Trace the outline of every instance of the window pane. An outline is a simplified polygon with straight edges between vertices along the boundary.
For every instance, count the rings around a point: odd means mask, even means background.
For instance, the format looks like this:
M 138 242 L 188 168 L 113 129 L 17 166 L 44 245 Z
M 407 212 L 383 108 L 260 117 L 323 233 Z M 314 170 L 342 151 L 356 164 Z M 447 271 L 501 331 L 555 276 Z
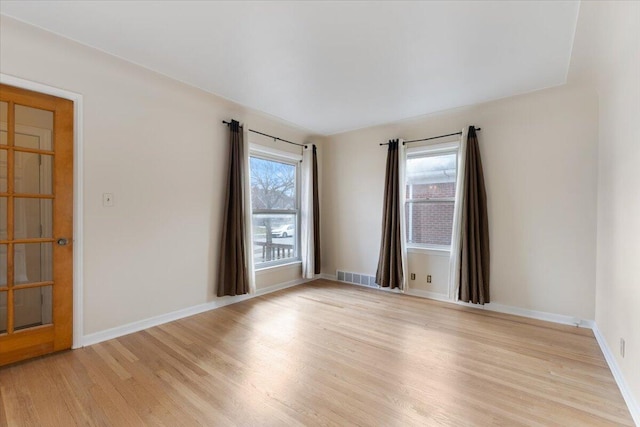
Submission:
M 406 199 L 412 199 L 437 198 L 448 198 L 455 197 L 455 191 L 457 155 L 454 152 L 440 155 L 421 157 L 411 157 L 407 159 L 407 168 L 406 172 L 407 184 Z
M 0 197 L 0 240 L 4 240 L 8 239 L 8 232 L 7 225 L 8 227 L 7 220 L 8 222 L 7 208 L 8 202 L 6 197 Z
M 14 326 L 15 330 L 24 329 L 52 323 L 52 286 L 39 287 L 15 290 L 14 295 Z
M 49 199 L 23 198 L 14 198 L 14 238 L 18 239 L 41 238 L 52 238 L 52 212 L 53 200 Z M 0 234 L 2 233 L 0 224 Z
M 16 126 L 15 141 L 15 146 L 37 149 L 52 150 L 52 140 L 51 136 L 53 129 L 54 116 L 53 112 L 25 106 L 19 105 L 15 105 L 15 122 Z
M 6 333 L 7 329 L 7 292 L 3 291 L 0 291 L 0 334 Z
M 15 152 L 15 163 L 14 192 L 19 193 L 44 194 L 52 194 L 53 172 L 53 156 L 24 152 Z
M 8 245 L 4 244 L 0 246 L 0 287 L 7 286 L 7 251 Z
M 7 192 L 8 175 L 7 168 L 7 159 L 8 157 L 7 150 L 0 149 L 0 193 L 4 193 Z
M 8 111 L 8 102 L 0 102 L 0 145 L 7 145 L 8 143 L 7 133 Z
M 438 245 L 451 246 L 452 229 L 454 206 L 454 202 L 435 202 L 431 203 L 407 203 L 406 207 L 407 243 L 430 245 Z
M 287 215 L 261 214 L 253 214 L 253 237 L 254 263 L 257 265 L 261 263 L 297 258 L 297 219 L 295 214 Z
M 273 209 L 286 209 L 295 210 L 297 206 L 296 201 L 296 165 L 254 157 L 250 157 L 251 188 L 252 206 L 254 210 Z
M 46 281 L 52 281 L 53 274 L 52 273 L 53 266 L 52 255 L 52 243 L 49 242 L 45 243 L 40 243 L 18 244 L 14 245 L 14 282 L 17 284 L 22 284 Z

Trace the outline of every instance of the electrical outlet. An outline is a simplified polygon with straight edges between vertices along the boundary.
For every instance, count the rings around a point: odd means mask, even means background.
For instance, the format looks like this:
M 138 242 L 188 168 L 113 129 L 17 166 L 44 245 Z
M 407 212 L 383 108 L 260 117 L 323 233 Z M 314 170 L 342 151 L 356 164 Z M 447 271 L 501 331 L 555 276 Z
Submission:
M 417 279 L 416 278 L 416 274 L 415 273 L 411 273 L 410 275 L 410 279 L 413 280 Z
M 427 275 L 427 283 L 431 283 L 432 281 L 432 277 L 431 275 Z
M 113 194 L 111 193 L 103 193 L 103 206 L 106 207 L 112 207 L 113 205 Z
M 623 359 L 625 356 L 625 340 L 622 338 L 620 338 L 620 354 Z

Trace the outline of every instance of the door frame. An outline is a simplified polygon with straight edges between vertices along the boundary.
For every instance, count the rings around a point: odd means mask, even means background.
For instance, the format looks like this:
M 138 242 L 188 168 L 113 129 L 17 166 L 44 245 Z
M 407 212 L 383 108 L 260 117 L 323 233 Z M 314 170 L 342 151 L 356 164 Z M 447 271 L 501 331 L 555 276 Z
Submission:
M 83 179 L 83 98 L 81 94 L 2 73 L 0 73 L 0 83 L 49 95 L 73 101 L 74 105 L 74 126 L 73 169 L 74 173 L 73 220 L 74 249 L 73 254 L 73 338 L 72 349 L 81 348 L 84 340 L 83 303 Z

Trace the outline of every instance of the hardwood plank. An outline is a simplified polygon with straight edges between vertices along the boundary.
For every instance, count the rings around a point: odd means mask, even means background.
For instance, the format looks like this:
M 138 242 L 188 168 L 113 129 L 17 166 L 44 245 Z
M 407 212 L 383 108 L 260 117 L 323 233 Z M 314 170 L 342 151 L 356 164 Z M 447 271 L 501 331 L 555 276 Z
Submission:
M 320 280 L 256 298 L 81 349 L 57 354 L 0 369 L 0 423 L 23 425 L 33 424 L 96 425 L 330 425 L 548 426 L 552 425 L 633 426 L 631 417 L 591 331 L 363 288 Z
M 2 402 L 7 421 L 7 426 L 25 426 L 42 425 L 42 421 L 39 415 L 39 408 L 36 410 L 36 402 L 34 402 L 28 389 L 29 385 L 33 387 L 33 382 L 28 380 L 27 373 L 23 370 L 18 370 L 10 372 L 8 377 L 11 381 L 5 381 L 4 374 L 0 382 L 0 390 L 2 393 Z M 12 386 L 8 384 L 20 384 L 22 387 Z
M 26 374 L 28 374 L 30 387 L 28 385 L 29 395 L 38 409 L 40 421 L 40 426 L 54 426 L 73 425 L 75 420 L 64 401 L 63 396 L 59 391 L 57 384 L 53 380 L 52 375 L 54 370 L 49 369 L 48 364 L 39 362 L 34 364 Z

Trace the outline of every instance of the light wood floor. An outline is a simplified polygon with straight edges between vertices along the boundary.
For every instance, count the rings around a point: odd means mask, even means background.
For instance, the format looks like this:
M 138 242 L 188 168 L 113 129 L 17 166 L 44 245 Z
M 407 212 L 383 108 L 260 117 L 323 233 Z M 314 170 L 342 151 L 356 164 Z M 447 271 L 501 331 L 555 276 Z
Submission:
M 91 346 L 0 369 L 0 425 L 19 426 L 126 425 L 211 426 L 234 425 L 356 425 L 389 426 L 424 425 L 530 426 L 634 425 L 591 331 L 487 312 L 406 296 L 320 280 Z

